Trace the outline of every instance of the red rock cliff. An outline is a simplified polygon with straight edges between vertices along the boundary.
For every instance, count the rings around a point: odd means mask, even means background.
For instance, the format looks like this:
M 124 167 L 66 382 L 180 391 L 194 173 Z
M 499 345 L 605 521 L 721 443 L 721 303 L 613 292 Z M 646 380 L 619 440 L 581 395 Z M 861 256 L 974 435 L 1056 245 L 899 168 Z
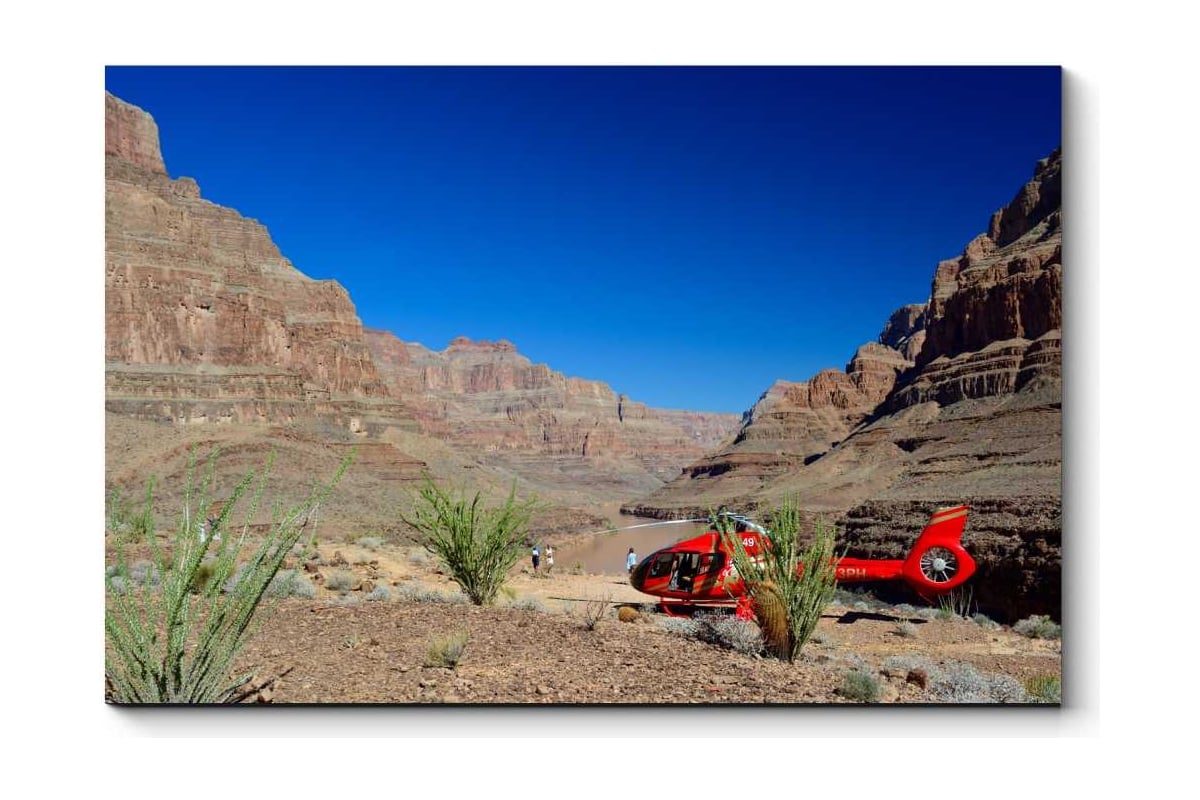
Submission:
M 138 374 L 196 373 L 232 376 L 224 390 L 227 396 L 244 393 L 246 399 L 300 401 L 314 397 L 383 398 L 387 390 L 375 371 L 354 307 L 346 291 L 334 281 L 315 281 L 302 274 L 285 259 L 261 224 L 201 198 L 198 185 L 190 178 L 169 179 L 159 149 L 157 126 L 147 113 L 106 93 L 106 251 L 105 256 L 106 356 L 110 405 L 144 396 L 145 382 Z M 189 393 L 187 381 L 161 380 L 158 390 L 182 398 Z

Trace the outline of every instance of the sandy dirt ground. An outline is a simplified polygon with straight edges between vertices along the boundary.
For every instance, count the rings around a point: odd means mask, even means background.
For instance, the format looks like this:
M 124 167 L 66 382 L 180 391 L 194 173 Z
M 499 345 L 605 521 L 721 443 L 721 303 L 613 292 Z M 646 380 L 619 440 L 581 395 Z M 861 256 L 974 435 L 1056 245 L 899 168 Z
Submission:
M 845 689 L 849 672 L 870 674 L 879 689 L 876 703 L 929 704 L 1029 700 L 1013 695 L 1012 688 L 1035 676 L 1061 677 L 1061 641 L 1026 638 L 1005 627 L 983 625 L 965 618 L 940 619 L 929 607 L 886 606 L 845 594 L 825 611 L 813 638 L 793 665 L 701 640 L 689 622 L 651 611 L 653 599 L 633 589 L 620 574 L 583 574 L 558 564 L 552 572 L 535 574 L 527 563 L 517 565 L 495 607 L 477 607 L 465 602 L 457 587 L 420 547 L 371 542 L 322 544 L 319 559 L 304 574 L 318 586 L 315 597 L 282 600 L 238 660 L 238 670 L 253 670 L 262 689 L 253 702 L 316 704 L 833 704 L 860 702 Z M 430 650 L 458 635 L 467 641 L 456 667 L 431 666 Z M 639 611 L 633 622 L 617 619 L 622 605 Z M 992 686 L 982 696 L 966 689 Z

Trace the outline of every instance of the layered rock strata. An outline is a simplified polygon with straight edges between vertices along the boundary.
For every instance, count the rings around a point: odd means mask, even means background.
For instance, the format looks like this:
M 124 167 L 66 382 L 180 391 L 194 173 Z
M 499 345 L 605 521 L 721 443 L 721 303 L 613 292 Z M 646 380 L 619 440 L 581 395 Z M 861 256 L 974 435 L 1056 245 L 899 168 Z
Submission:
M 613 391 L 606 383 L 565 376 L 542 364 L 534 364 L 508 341 L 488 342 L 457 338 L 439 353 L 415 343 L 406 344 L 386 331 L 367 331 L 367 342 L 391 391 L 405 396 L 426 433 L 467 446 L 487 460 L 536 467 L 536 459 L 561 471 L 574 461 L 623 460 L 636 464 L 653 486 L 678 475 L 680 468 L 726 440 L 739 423 L 738 415 L 654 409 Z
M 359 468 L 378 471 L 384 480 L 415 477 L 423 463 L 391 444 L 402 439 L 406 448 L 436 454 L 457 475 L 460 469 L 497 466 L 476 482 L 507 485 L 515 476 L 539 489 L 585 498 L 590 490 L 607 502 L 650 491 L 723 439 L 737 423 L 737 416 L 652 409 L 613 392 L 606 384 L 568 377 L 530 362 L 509 343 L 457 340 L 439 354 L 381 331 L 365 332 L 346 291 L 334 281 L 311 280 L 282 255 L 262 224 L 204 199 L 192 178 L 170 179 L 161 155 L 157 126 L 148 113 L 106 93 L 105 403 L 109 414 L 155 423 L 226 426 L 225 438 L 276 436 L 291 425 L 339 446 L 353 440 L 360 444 Z M 462 458 L 445 456 L 427 437 L 458 447 Z
M 373 365 L 355 310 L 345 289 L 333 281 L 311 280 L 285 260 L 262 224 L 203 199 L 194 179 L 170 179 L 161 158 L 156 124 L 147 113 L 106 93 L 106 196 L 105 309 L 106 405 L 112 411 L 174 421 L 221 420 L 287 422 L 316 413 L 343 415 L 348 426 L 351 418 L 392 416 L 404 418 L 403 408 L 391 400 Z
M 752 505 L 769 498 L 769 490 L 834 449 L 879 406 L 889 393 L 901 372 L 913 365 L 903 352 L 882 342 L 886 336 L 901 344 L 921 335 L 919 326 L 923 314 L 902 311 L 896 313 L 878 341 L 862 345 L 844 370 L 828 369 L 804 382 L 777 381 L 746 414 L 732 443 L 686 468 L 681 476 L 643 502 L 628 503 L 624 510 L 644 516 L 692 516 L 718 505 Z M 806 491 L 805 496 L 815 507 L 826 508 L 829 502 Z
M 842 521 L 849 556 L 902 558 L 934 508 L 966 502 L 973 508 L 963 541 L 979 561 L 979 574 L 970 584 L 980 610 L 1010 620 L 1033 613 L 1059 614 L 1061 599 L 1061 338 L 1062 316 L 1061 151 L 1057 150 L 1036 166 L 1034 176 L 959 255 L 936 266 L 929 302 L 894 312 L 874 346 L 873 391 L 847 392 L 854 371 L 822 373 L 804 384 L 777 383 L 751 412 L 734 445 L 689 467 L 680 478 L 631 508 L 644 515 L 682 516 L 713 505 L 773 504 L 786 494 L 796 494 L 804 506 Z

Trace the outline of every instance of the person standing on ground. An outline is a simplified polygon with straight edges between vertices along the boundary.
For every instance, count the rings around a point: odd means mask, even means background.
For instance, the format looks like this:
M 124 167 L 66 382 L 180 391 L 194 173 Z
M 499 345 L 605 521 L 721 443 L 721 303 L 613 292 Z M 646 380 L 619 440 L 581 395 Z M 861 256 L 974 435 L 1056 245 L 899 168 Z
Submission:
M 545 556 L 548 575 L 554 565 L 554 554 L 552 546 L 548 544 L 545 549 Z
M 535 574 L 539 572 L 540 556 L 540 551 L 537 545 L 534 545 L 532 549 L 531 557 L 533 569 Z
M 634 548 L 630 546 L 627 556 L 626 562 L 627 572 L 631 573 L 637 563 L 637 557 Z

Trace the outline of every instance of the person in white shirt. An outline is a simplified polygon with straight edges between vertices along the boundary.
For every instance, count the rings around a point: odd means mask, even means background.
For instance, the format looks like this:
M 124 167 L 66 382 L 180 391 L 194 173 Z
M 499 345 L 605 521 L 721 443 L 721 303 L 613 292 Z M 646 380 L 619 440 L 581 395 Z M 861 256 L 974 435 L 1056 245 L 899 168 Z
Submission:
M 637 563 L 637 557 L 635 553 L 634 548 L 630 547 L 628 553 L 626 561 L 627 572 L 632 572 Z

